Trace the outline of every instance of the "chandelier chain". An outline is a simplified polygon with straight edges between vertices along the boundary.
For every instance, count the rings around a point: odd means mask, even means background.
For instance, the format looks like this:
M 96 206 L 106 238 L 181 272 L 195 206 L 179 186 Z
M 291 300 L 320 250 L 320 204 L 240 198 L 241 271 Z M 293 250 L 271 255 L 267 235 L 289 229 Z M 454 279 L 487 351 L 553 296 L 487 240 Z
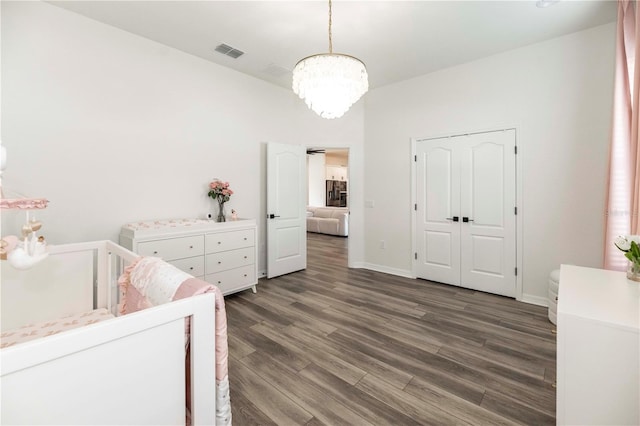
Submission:
M 331 54 L 333 53 L 332 40 L 332 2 L 333 1 L 329 0 L 329 24 L 328 28 L 329 44 L 329 53 Z

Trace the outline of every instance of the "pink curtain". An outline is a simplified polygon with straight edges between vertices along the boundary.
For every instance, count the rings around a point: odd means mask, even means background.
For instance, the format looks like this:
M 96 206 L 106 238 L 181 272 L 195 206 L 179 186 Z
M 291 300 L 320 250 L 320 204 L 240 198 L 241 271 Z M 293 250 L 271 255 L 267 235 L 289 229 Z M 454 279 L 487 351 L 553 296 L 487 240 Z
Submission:
M 619 0 L 616 39 L 616 63 L 614 87 L 613 121 L 609 163 L 609 176 L 607 200 L 604 268 L 616 270 L 626 270 L 627 261 L 613 243 L 617 235 L 640 234 L 640 218 L 638 214 L 640 207 L 640 153 L 638 149 L 639 126 L 640 74 L 640 58 L 636 58 L 636 46 L 640 45 L 640 32 L 636 32 L 636 28 L 640 27 L 640 14 L 635 13 L 634 3 L 628 0 Z

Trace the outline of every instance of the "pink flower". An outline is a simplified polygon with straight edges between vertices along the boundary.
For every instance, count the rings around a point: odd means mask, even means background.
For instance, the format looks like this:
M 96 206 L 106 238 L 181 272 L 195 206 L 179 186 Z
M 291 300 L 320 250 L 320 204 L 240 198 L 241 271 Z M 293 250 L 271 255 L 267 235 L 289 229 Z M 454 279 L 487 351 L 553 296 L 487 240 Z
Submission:
M 209 190 L 207 195 L 217 201 L 222 202 L 227 202 L 234 193 L 229 187 L 230 186 L 229 182 L 224 182 L 219 180 L 215 180 L 209 183 Z

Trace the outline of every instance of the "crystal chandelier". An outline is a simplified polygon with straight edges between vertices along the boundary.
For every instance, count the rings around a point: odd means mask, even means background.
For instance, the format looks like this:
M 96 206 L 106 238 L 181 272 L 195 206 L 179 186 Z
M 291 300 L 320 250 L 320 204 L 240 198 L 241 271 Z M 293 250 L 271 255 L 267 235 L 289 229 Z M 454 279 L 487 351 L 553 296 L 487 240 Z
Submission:
M 299 61 L 293 71 L 293 90 L 300 98 L 304 100 L 308 107 L 322 117 L 328 119 L 339 118 L 368 91 L 368 77 L 365 64 L 353 56 L 333 53 L 332 38 L 332 4 L 329 0 L 329 53 L 312 55 Z

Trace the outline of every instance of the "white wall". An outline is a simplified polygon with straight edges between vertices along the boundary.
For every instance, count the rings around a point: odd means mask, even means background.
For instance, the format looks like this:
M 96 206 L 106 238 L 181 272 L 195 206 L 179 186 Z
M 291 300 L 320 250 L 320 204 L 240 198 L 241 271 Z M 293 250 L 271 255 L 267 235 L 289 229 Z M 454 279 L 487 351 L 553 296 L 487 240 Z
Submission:
M 257 217 L 260 228 L 260 270 L 264 269 L 266 141 L 317 146 L 344 146 L 359 154 L 354 162 L 357 187 L 362 194 L 363 103 L 356 104 L 341 120 L 324 120 L 313 114 L 292 92 L 42 2 L 2 2 L 2 142 L 8 149 L 9 165 L 3 176 L 4 188 L 31 196 L 48 198 L 52 203 L 37 216 L 44 221 L 43 234 L 54 244 L 101 239 L 117 240 L 120 227 L 129 221 L 204 216 L 213 209 L 213 202 L 206 197 L 208 182 L 215 177 L 229 181 L 235 193 L 227 207 L 236 209 L 241 217 Z M 350 262 L 362 262 L 363 212 L 355 207 L 351 217 Z M 13 212 L 2 212 L 2 235 L 18 233 L 22 217 Z
M 326 198 L 325 167 L 325 154 L 318 153 L 311 155 L 307 155 L 308 179 L 308 205 L 320 207 L 325 206 Z
M 548 273 L 562 262 L 601 268 L 603 247 L 603 219 L 612 95 L 614 52 L 614 24 L 609 24 L 501 54 L 371 91 L 366 97 L 365 136 L 365 200 L 374 201 L 374 208 L 365 208 L 365 263 L 374 268 L 411 275 L 412 264 L 411 241 L 411 178 L 410 139 L 516 125 L 522 176 L 522 203 L 519 207 L 523 224 L 523 264 L 521 268 L 525 300 L 545 299 Z M 380 240 L 386 240 L 386 249 L 380 249 Z
M 203 216 L 214 207 L 205 195 L 207 182 L 215 176 L 229 181 L 236 192 L 229 205 L 245 217 L 258 218 L 262 246 L 265 227 L 265 143 L 270 141 L 318 147 L 348 147 L 350 151 L 350 215 L 349 262 L 351 266 L 373 266 L 400 273 L 411 272 L 410 138 L 516 125 L 523 164 L 523 202 L 520 207 L 524 224 L 524 293 L 533 297 L 545 297 L 547 272 L 563 262 L 592 266 L 601 266 L 605 178 L 611 102 L 614 28 L 611 24 L 498 55 L 371 91 L 340 120 L 326 121 L 312 114 L 292 92 L 42 2 L 2 2 L 2 141 L 9 151 L 9 164 L 3 176 L 4 189 L 51 199 L 50 207 L 37 216 L 44 220 L 43 234 L 53 243 L 117 238 L 121 224 L 135 220 Z M 13 212 L 2 212 L 2 235 L 19 232 L 20 218 Z M 365 199 L 375 200 L 375 208 L 363 209 Z M 264 250 L 261 246 L 260 268 L 264 269 Z M 379 249 L 379 240 L 386 240 L 386 250 Z

